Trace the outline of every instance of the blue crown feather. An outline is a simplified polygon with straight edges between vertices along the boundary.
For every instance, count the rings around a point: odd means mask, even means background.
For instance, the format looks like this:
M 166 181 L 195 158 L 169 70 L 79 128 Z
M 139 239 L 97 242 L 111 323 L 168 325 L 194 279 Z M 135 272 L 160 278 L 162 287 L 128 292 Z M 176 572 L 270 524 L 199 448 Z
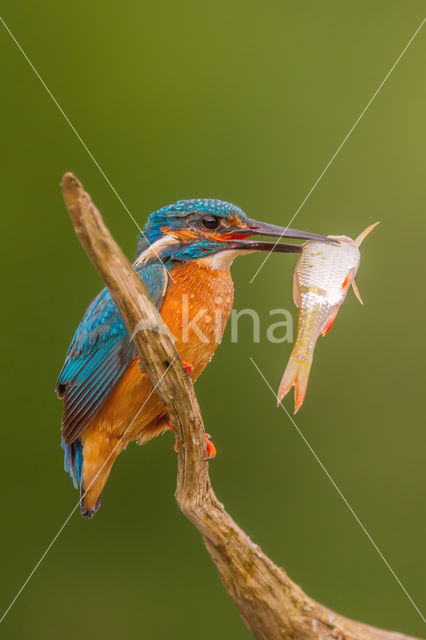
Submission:
M 172 226 L 180 222 L 191 213 L 201 212 L 227 218 L 232 215 L 236 215 L 244 219 L 248 216 L 237 206 L 228 202 L 215 199 L 188 199 L 178 201 L 173 204 L 164 207 L 150 214 L 143 233 L 139 235 L 138 254 L 151 244 L 160 238 L 162 234 L 161 228 L 165 226 Z

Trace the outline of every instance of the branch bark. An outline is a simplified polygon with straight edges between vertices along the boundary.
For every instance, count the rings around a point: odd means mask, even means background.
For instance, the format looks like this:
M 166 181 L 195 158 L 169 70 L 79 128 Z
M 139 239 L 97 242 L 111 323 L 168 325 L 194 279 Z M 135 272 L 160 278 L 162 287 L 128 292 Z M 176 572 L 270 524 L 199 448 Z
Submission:
M 141 370 L 147 373 L 159 397 L 167 408 L 173 424 L 179 450 L 176 499 L 181 511 L 201 532 L 205 545 L 217 569 L 226 590 L 234 601 L 251 633 L 259 640 L 284 640 L 321 638 L 325 640 L 414 640 L 408 636 L 383 630 L 348 619 L 309 598 L 288 576 L 282 568 L 276 566 L 233 520 L 216 497 L 210 483 L 208 462 L 205 461 L 205 433 L 200 409 L 193 387 L 159 313 L 151 300 L 141 279 L 135 272 L 105 225 L 101 215 L 80 183 L 72 173 L 66 173 L 60 186 L 77 235 L 108 288 L 139 354 Z

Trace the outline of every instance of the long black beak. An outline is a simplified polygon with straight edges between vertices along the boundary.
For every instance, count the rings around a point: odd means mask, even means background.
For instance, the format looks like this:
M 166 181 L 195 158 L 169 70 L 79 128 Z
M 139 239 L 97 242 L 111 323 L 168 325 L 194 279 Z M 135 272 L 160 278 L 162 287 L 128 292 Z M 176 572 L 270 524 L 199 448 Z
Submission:
M 302 249 L 302 245 L 296 245 L 279 243 L 280 238 L 286 238 L 304 240 L 315 240 L 334 244 L 334 240 L 324 236 L 307 232 L 297 230 L 287 227 L 282 227 L 257 221 L 249 218 L 247 222 L 248 226 L 247 231 L 252 235 L 276 237 L 279 239 L 274 243 L 270 242 L 243 240 L 237 239 L 239 234 L 241 234 L 241 228 L 235 230 L 236 239 L 229 242 L 229 248 L 254 251 L 267 251 L 293 253 L 300 253 Z
M 269 237 L 287 238 L 303 240 L 316 240 L 330 242 L 330 239 L 323 236 L 286 227 L 282 227 L 249 219 L 247 223 L 252 235 L 271 236 Z

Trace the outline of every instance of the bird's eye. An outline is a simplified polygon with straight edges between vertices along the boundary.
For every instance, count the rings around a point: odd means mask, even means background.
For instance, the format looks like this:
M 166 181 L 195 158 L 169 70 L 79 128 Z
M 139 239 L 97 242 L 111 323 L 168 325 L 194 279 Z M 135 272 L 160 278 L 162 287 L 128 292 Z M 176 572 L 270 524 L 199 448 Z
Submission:
M 219 220 L 216 216 L 212 215 L 204 215 L 201 221 L 203 226 L 207 229 L 208 229 L 212 230 L 217 228 L 219 224 Z

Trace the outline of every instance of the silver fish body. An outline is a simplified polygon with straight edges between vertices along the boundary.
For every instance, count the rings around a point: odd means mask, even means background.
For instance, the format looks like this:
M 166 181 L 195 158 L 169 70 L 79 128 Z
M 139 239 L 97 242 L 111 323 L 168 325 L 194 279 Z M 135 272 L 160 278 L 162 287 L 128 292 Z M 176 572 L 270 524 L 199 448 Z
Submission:
M 359 247 L 363 239 L 378 223 L 366 228 L 355 241 L 345 236 L 327 236 L 337 241 L 334 245 L 315 240 L 306 242 L 303 248 L 294 273 L 293 290 L 294 300 L 298 310 L 298 324 L 296 341 L 281 381 L 278 394 L 279 403 L 294 385 L 295 391 L 295 414 L 304 401 L 315 347 L 318 337 L 326 334 L 332 325 L 351 285 L 361 303 L 362 302 L 354 280 L 360 263 L 360 254 Z
M 304 247 L 294 273 L 294 295 L 295 303 L 299 309 L 298 330 L 296 345 L 299 351 L 309 351 L 313 349 L 320 334 L 327 329 L 327 325 L 333 318 L 346 297 L 349 287 L 357 272 L 360 261 L 360 253 L 358 247 L 354 246 L 351 239 L 342 237 L 339 244 L 333 245 L 314 241 L 306 243 Z

